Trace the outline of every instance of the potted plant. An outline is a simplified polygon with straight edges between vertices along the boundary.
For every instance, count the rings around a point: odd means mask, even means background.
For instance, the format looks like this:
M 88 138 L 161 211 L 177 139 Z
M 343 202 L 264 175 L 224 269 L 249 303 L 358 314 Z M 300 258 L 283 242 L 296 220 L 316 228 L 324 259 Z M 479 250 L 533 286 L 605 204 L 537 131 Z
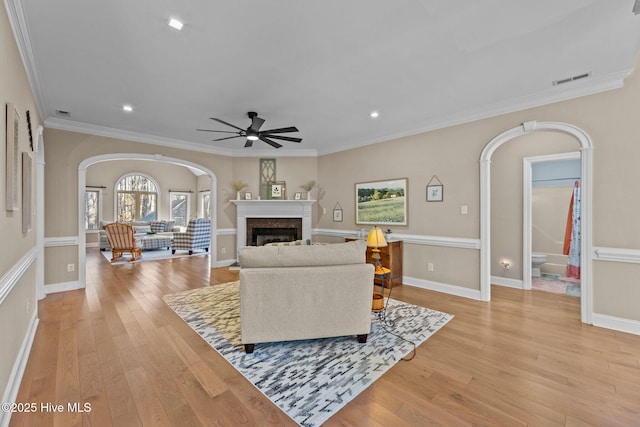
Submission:
M 315 180 L 311 180 L 306 183 L 300 186 L 303 189 L 307 192 L 307 200 L 311 200 L 311 190 L 316 186 L 316 182 Z
M 236 191 L 236 200 L 240 200 L 241 196 L 240 192 L 244 189 L 248 187 L 247 183 L 241 180 L 236 180 L 238 181 L 233 181 L 231 184 L 232 188 Z

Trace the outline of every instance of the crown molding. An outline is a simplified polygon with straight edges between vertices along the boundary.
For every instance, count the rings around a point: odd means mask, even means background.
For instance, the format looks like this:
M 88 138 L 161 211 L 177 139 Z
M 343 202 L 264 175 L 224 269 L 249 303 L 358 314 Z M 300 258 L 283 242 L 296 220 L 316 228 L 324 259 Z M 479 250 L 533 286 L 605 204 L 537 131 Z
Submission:
M 27 25 L 25 20 L 21 2 L 20 0 L 4 0 L 5 7 L 7 11 L 8 18 L 19 50 L 32 91 L 40 117 L 44 119 L 47 107 L 41 86 L 39 75 L 31 46 L 31 42 Z
M 326 155 L 414 135 L 502 115 L 564 101 L 608 91 L 623 87 L 625 78 L 632 72 L 634 68 L 629 68 L 618 72 L 599 77 L 591 77 L 587 79 L 566 84 L 561 87 L 554 86 L 547 90 L 531 95 L 514 98 L 508 101 L 503 101 L 482 106 L 435 118 L 425 125 L 420 127 L 396 133 L 391 133 L 369 141 L 343 145 L 339 149 L 331 150 L 318 150 L 318 156 Z
M 46 128 L 56 129 L 112 138 L 125 140 L 173 148 L 184 149 L 231 157 L 317 157 L 317 150 L 311 150 L 279 151 L 275 154 L 273 150 L 260 150 L 225 149 L 182 140 L 175 139 L 95 125 L 64 119 L 49 117 L 44 122 Z

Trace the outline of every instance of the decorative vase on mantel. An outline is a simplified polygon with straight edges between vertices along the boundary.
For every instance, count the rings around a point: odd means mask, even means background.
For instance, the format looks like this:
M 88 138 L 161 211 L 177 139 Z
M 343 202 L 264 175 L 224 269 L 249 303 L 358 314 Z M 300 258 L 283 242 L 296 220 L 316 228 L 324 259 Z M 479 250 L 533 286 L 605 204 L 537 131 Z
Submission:
M 241 191 L 237 191 L 236 198 L 236 200 L 241 200 Z
M 311 191 L 307 191 L 307 200 L 312 200 L 311 197 Z

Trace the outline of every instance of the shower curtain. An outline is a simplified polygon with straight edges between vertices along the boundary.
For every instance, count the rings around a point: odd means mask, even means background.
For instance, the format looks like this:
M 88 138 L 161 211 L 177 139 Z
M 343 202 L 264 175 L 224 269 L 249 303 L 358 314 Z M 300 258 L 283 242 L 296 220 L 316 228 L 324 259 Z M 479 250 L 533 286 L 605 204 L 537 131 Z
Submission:
M 580 219 L 581 221 L 580 185 L 576 180 L 574 187 L 569 207 L 563 250 L 563 254 L 568 255 L 568 262 L 566 272 L 567 277 L 580 280 Z

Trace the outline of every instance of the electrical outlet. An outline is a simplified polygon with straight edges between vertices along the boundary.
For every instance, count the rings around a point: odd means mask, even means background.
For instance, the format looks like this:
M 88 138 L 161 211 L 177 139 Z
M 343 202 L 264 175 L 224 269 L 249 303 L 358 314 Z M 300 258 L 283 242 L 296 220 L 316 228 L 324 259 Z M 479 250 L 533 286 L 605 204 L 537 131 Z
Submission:
M 222 247 L 224 248 L 221 248 L 221 254 L 225 254 L 226 252 L 226 248 Z
M 433 263 L 430 263 L 430 261 L 427 265 L 427 269 L 429 272 L 433 272 L 434 271 L 434 267 Z
M 70 272 L 74 272 L 75 270 L 75 264 L 72 263 L 67 265 L 67 271 Z
M 461 205 L 461 209 L 460 211 L 461 215 L 467 215 L 468 213 L 468 205 Z
M 324 206 L 322 211 L 324 215 L 325 213 L 326 215 L 327 211 L 326 206 L 325 208 Z

